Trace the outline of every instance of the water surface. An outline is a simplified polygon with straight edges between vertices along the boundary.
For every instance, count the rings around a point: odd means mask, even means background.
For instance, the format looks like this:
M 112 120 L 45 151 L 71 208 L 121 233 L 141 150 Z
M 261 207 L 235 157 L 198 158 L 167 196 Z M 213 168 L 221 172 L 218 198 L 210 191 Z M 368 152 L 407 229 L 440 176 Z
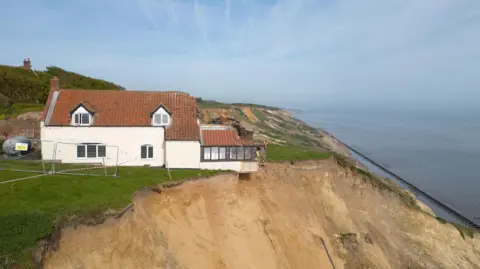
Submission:
M 408 110 L 342 109 L 318 109 L 295 113 L 297 117 L 316 127 L 320 127 L 328 131 L 344 142 L 388 168 L 395 173 L 476 223 L 480 224 L 480 110 L 431 110 L 426 109 Z

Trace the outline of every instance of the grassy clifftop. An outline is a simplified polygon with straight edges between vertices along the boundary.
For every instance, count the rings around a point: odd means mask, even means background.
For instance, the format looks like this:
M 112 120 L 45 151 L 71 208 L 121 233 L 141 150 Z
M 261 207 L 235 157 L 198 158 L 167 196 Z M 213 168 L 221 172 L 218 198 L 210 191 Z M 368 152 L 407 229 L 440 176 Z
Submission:
M 46 68 L 46 70 L 27 70 L 21 67 L 17 67 L 0 65 L 0 109 L 6 109 L 17 103 L 36 103 L 41 104 L 45 103 L 50 87 L 49 82 L 52 77 L 56 76 L 60 79 L 61 87 L 69 89 L 114 89 L 123 90 L 124 88 L 114 83 L 90 77 L 67 71 L 58 67 L 52 66 Z

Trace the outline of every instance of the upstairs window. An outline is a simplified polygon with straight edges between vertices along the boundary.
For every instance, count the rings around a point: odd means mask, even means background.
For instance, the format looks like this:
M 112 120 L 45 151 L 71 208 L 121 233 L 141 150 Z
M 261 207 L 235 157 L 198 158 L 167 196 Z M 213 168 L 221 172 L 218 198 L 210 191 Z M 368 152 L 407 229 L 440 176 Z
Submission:
M 142 145 L 141 148 L 141 159 L 153 159 L 153 146 L 151 145 Z
M 158 113 L 153 115 L 153 121 L 154 125 L 158 125 L 162 126 L 170 124 L 169 123 L 169 115 L 165 113 Z
M 74 114 L 74 123 L 77 125 L 90 125 L 91 122 L 90 115 L 89 113 L 78 113 Z
M 161 104 L 155 108 L 151 113 L 152 123 L 152 125 L 157 126 L 166 126 L 170 125 L 171 117 L 172 114 L 167 110 L 168 109 Z

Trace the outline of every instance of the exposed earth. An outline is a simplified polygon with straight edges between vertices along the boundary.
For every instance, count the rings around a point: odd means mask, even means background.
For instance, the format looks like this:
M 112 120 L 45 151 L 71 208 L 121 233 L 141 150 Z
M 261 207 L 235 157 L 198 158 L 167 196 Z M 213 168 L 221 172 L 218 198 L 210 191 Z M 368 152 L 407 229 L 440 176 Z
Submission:
M 133 207 L 118 219 L 109 219 L 102 224 L 91 226 L 66 227 L 59 238 L 53 238 L 49 245 L 56 245 L 56 251 L 47 253 L 44 262 L 45 268 L 204 268 L 263 268 L 333 268 L 322 242 L 322 239 L 336 268 L 360 269 L 373 268 L 432 268 L 458 268 L 473 269 L 480 268 L 480 238 L 478 234 L 462 237 L 458 229 L 450 224 L 444 224 L 405 199 L 393 185 L 388 188 L 382 187 L 367 177 L 341 166 L 332 158 L 327 160 L 290 163 L 270 163 L 248 178 L 239 178 L 233 174 L 226 174 L 184 183 L 170 188 L 161 188 L 156 191 L 140 191 L 134 194 Z

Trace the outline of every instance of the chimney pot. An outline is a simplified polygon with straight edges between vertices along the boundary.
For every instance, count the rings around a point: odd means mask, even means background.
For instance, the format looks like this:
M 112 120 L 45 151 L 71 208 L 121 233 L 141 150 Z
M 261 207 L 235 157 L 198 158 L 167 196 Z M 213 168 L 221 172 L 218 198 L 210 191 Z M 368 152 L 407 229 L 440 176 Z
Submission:
M 60 83 L 58 77 L 54 76 L 55 77 L 51 78 L 50 83 L 50 90 L 59 90 L 60 88 Z
M 30 58 L 26 59 L 24 59 L 23 62 L 23 67 L 25 70 L 29 70 L 31 69 L 31 65 Z

